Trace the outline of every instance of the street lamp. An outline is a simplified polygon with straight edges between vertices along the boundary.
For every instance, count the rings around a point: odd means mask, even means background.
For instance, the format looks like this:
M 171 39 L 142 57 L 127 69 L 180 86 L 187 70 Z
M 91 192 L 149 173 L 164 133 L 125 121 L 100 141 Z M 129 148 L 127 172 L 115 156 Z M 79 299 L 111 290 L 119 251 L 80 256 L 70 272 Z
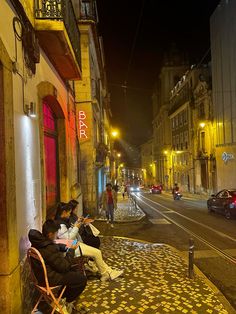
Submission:
M 117 156 L 119 159 L 121 157 L 121 153 L 118 153 Z
M 112 130 L 111 134 L 113 138 L 117 138 L 119 135 L 119 131 L 117 130 Z

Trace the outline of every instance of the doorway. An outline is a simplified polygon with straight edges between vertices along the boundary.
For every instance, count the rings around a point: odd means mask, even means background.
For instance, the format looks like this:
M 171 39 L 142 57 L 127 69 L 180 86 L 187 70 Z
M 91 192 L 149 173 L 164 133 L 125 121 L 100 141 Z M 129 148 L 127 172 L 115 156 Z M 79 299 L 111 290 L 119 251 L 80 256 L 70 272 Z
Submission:
M 44 136 L 45 172 L 46 199 L 46 202 L 47 216 L 53 207 L 54 209 L 59 199 L 59 177 L 58 154 L 58 142 L 57 121 L 56 116 L 50 107 L 47 102 L 43 101 L 43 114 Z

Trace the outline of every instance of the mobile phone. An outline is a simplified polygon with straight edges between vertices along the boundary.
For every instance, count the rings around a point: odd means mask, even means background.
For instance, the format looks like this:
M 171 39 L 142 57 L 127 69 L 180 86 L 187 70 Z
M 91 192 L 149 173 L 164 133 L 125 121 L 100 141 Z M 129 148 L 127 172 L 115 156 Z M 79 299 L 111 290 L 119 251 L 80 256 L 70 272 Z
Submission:
M 76 239 L 72 242 L 72 246 L 76 245 L 77 244 L 77 240 Z

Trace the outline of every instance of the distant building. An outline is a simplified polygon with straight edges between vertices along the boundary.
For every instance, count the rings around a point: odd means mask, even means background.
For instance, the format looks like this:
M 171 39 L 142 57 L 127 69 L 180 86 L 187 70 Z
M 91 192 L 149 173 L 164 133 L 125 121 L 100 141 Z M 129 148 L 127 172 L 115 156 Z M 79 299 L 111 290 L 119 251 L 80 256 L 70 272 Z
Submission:
M 145 186 L 149 186 L 155 184 L 156 179 L 155 176 L 156 170 L 156 166 L 155 162 L 153 158 L 153 139 L 151 139 L 145 143 L 141 145 L 141 159 L 142 175 L 142 179 Z
M 159 77 L 154 86 L 152 99 L 153 111 L 153 157 L 156 166 L 154 175 L 156 181 L 163 184 L 166 188 L 170 188 L 171 184 L 170 154 L 171 150 L 171 131 L 170 120 L 168 116 L 170 92 L 180 79 L 187 69 L 188 67 L 186 59 L 173 45 L 169 53 L 165 55 L 164 62 Z
M 236 60 L 235 56 L 236 46 L 235 34 L 236 24 L 236 2 L 223 0 L 220 3 L 212 15 L 210 20 L 211 36 L 212 71 L 213 112 L 214 116 L 215 142 L 215 152 L 217 175 L 217 186 L 218 190 L 225 188 L 235 188 L 236 160 L 236 94 L 235 90 L 236 86 Z
M 215 189 L 215 161 L 213 154 L 214 143 L 212 139 L 213 137 L 212 112 L 211 89 L 211 69 L 206 64 L 198 67 L 192 66 L 181 78 L 171 92 L 170 101 L 169 117 L 171 122 L 172 151 L 171 152 L 171 172 L 172 182 L 177 183 L 181 186 L 181 190 L 193 193 L 210 192 Z

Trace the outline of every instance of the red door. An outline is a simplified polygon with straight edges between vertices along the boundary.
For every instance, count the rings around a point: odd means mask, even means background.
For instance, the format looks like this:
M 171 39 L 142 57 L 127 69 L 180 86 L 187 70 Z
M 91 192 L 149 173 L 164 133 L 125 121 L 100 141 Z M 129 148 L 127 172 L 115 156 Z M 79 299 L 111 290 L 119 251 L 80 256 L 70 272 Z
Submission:
M 57 150 L 57 135 L 56 118 L 50 107 L 49 107 L 47 103 L 43 104 L 44 128 L 44 140 L 45 162 L 45 175 L 46 183 L 45 181 L 46 187 L 46 199 L 47 209 L 54 207 L 59 200 L 59 187 L 58 189 L 59 184 Z

